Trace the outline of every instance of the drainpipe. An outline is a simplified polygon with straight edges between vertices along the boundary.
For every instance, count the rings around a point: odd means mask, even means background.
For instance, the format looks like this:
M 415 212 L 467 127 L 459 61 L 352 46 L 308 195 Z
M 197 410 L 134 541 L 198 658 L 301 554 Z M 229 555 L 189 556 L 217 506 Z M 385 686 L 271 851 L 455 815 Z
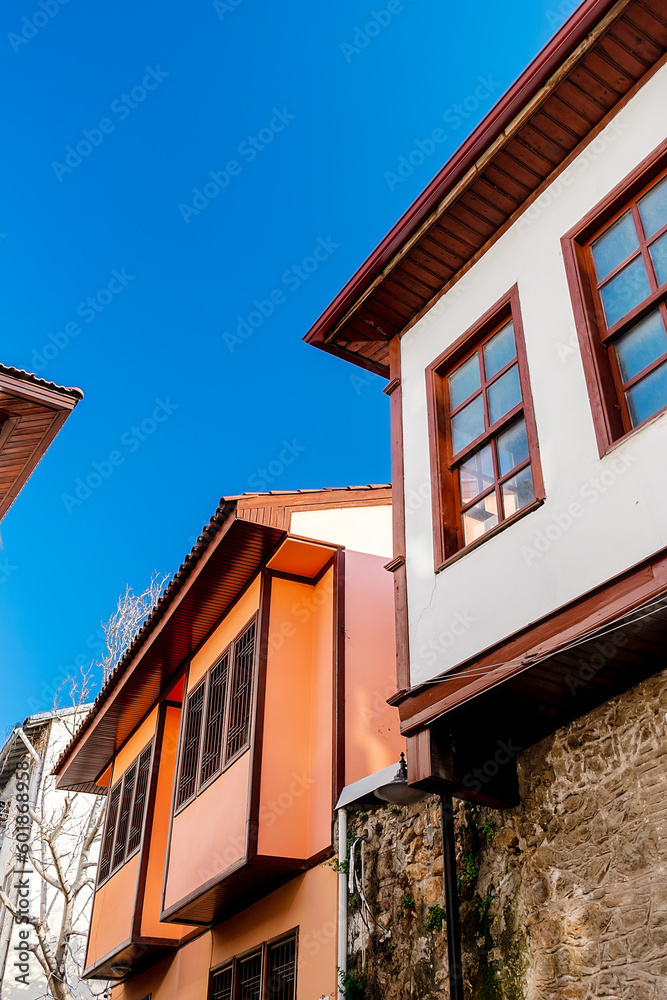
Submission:
M 345 977 L 347 970 L 348 905 L 347 897 L 348 891 L 348 878 L 344 868 L 347 851 L 347 810 L 344 806 L 338 810 L 338 860 L 339 864 L 338 875 L 338 991 L 338 1000 L 344 1000 L 345 995 L 342 989 L 341 980 Z
M 464 1000 L 459 903 L 456 876 L 454 812 L 451 794 L 443 793 L 440 797 L 443 851 L 444 884 L 446 911 L 446 923 L 450 995 L 450 1000 Z

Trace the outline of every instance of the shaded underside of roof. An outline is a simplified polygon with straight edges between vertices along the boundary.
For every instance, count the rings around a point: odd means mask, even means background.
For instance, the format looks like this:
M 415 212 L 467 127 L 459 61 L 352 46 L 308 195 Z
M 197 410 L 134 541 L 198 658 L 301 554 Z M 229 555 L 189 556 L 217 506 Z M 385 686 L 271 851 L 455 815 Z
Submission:
M 643 81 L 667 52 L 667 9 L 664 0 L 586 0 L 448 162 L 309 331 L 304 340 L 381 375 L 389 376 L 389 340 L 400 334 L 487 249 L 502 231 L 525 209 L 637 85 Z
M 82 791 L 107 792 L 94 783 L 117 750 L 138 725 L 183 664 L 208 637 L 244 588 L 287 535 L 291 511 L 391 503 L 391 486 L 374 484 L 352 487 L 249 494 L 221 498 L 218 508 L 112 673 L 108 677 L 89 712 L 53 770 L 59 775 L 58 786 Z
M 83 395 L 79 389 L 61 387 L 22 370 L 0 365 L 0 520 L 6 514 L 72 410 Z

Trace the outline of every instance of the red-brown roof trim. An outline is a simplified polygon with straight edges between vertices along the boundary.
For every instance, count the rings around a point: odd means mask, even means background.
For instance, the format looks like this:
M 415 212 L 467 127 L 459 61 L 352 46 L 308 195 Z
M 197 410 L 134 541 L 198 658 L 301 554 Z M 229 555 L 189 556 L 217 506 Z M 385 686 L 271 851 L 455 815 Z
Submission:
M 343 288 L 304 337 L 305 341 L 379 374 L 388 376 L 388 350 L 384 343 L 406 326 L 407 322 L 393 324 L 376 320 L 382 312 L 379 302 L 377 315 L 358 320 L 358 312 L 366 305 L 372 308 L 377 290 L 372 286 L 380 280 L 386 281 L 407 251 L 412 251 L 411 242 L 423 238 L 422 230 L 443 199 L 497 142 L 500 151 L 505 140 L 504 131 L 530 103 L 596 29 L 604 22 L 604 33 L 631 9 L 633 18 L 648 17 L 667 31 L 667 25 L 658 0 L 585 0 L 497 103 L 440 171 Z M 634 72 L 624 71 L 624 80 L 612 102 L 617 104 L 636 81 L 644 76 L 644 66 L 639 59 Z M 650 39 L 647 49 L 656 49 L 651 58 L 655 60 L 657 50 L 664 51 L 664 37 Z M 364 353 L 364 340 L 380 342 L 380 349 Z M 586 51 L 567 69 L 570 74 L 578 71 Z M 605 104 L 600 102 L 600 120 L 605 115 Z M 433 296 L 432 292 L 423 296 L 424 306 Z M 606 99 L 615 89 L 606 84 Z M 633 31 L 632 21 L 622 27 Z M 541 103 L 530 114 L 539 114 Z M 385 296 L 391 296 L 391 289 L 385 289 Z M 336 342 L 342 327 L 345 333 Z

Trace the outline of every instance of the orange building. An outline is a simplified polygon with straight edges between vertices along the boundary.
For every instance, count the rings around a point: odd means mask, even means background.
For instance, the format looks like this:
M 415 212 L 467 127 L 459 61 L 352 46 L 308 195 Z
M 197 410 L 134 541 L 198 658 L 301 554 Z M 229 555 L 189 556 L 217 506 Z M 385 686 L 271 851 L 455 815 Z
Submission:
M 86 959 L 85 977 L 121 980 L 113 995 L 124 1000 L 146 998 L 315 1000 L 336 995 L 338 880 L 332 867 L 334 810 L 345 787 L 363 789 L 365 779 L 395 765 L 404 746 L 396 711 L 385 703 L 395 684 L 393 583 L 384 566 L 391 554 L 391 488 L 375 486 L 225 498 L 112 675 L 56 767 L 59 788 L 108 792 L 108 805 Z

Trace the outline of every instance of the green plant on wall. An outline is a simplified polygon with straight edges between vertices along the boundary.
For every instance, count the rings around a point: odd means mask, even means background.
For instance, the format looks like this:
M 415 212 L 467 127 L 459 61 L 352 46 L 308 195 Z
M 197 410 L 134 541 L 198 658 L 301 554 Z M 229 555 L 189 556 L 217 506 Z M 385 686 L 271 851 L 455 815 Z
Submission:
M 404 909 L 414 909 L 415 905 L 415 900 L 411 893 L 407 892 L 402 896 L 401 904 Z
M 338 968 L 340 987 L 341 991 L 346 1000 L 363 1000 L 365 984 L 361 978 L 353 971 L 345 973 Z
M 434 906 L 429 907 L 426 920 L 426 929 L 431 930 L 441 930 L 443 924 L 446 918 L 446 914 L 444 909 L 438 904 L 432 905 Z

